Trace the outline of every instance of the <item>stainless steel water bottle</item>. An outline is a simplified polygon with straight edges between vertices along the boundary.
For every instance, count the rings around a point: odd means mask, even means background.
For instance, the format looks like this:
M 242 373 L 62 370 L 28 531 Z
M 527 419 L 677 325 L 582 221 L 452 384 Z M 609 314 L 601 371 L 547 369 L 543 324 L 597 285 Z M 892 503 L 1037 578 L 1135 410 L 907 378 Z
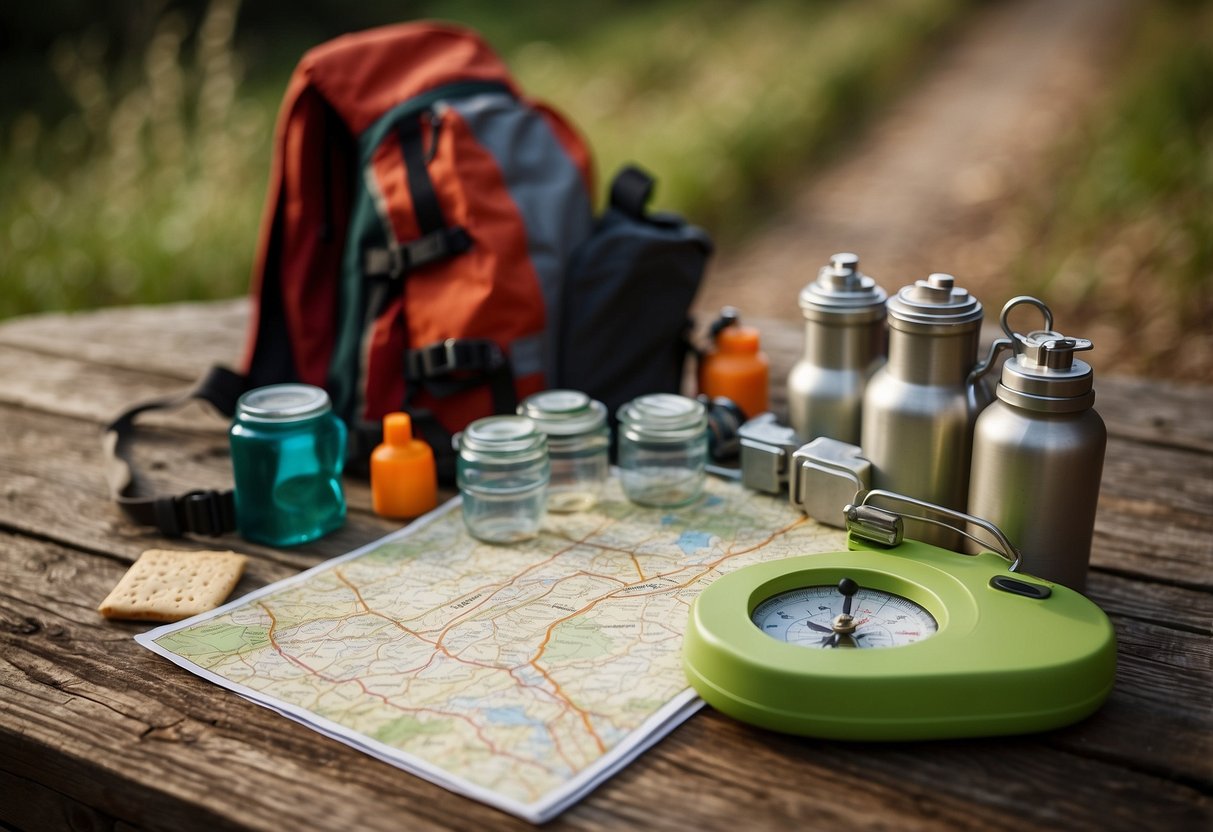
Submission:
M 886 293 L 872 278 L 859 272 L 859 258 L 850 252 L 832 255 L 830 263 L 821 269 L 816 280 L 804 287 L 799 296 L 799 304 L 805 318 L 805 346 L 803 356 L 792 369 L 787 382 L 789 424 L 796 433 L 808 440 L 823 436 L 853 444 L 859 443 L 861 422 L 860 416 L 864 390 L 869 379 L 884 361 L 886 340 L 884 331 Z
M 887 303 L 889 331 L 888 361 L 868 382 L 863 402 L 861 444 L 865 457 L 872 463 L 872 488 L 896 492 L 960 511 L 966 509 L 972 428 L 978 414 L 992 399 L 982 379 L 997 351 L 982 365 L 975 364 L 983 313 L 980 301 L 955 284 L 952 275 L 935 274 L 902 288 Z M 959 548 L 962 539 L 955 532 L 936 525 L 916 524 L 911 537 L 948 548 Z
M 1105 425 L 1094 408 L 1093 374 L 1090 365 L 1074 357 L 1075 352 L 1092 349 L 1091 341 L 1052 332 L 1052 316 L 1046 306 L 1035 298 L 1019 297 L 1008 302 L 1001 315 L 1002 326 L 1014 344 L 1015 354 L 1004 363 L 996 401 L 979 416 L 975 427 L 968 511 L 999 526 L 1022 554 L 1024 571 L 1080 591 L 1085 587 L 1107 436 Z M 1020 304 L 1032 304 L 1044 311 L 1046 328 L 1023 335 L 1010 330 L 1007 313 Z

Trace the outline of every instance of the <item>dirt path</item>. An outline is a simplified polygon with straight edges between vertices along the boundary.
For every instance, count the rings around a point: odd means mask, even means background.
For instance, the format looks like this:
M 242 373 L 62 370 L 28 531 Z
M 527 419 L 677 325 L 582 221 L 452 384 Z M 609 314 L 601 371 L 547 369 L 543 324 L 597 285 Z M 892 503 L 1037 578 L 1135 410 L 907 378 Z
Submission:
M 1142 0 L 1017 0 L 978 8 L 912 90 L 873 123 L 860 140 L 829 168 L 811 175 L 768 228 L 740 248 L 719 252 L 697 301 L 698 320 L 706 321 L 724 304 L 738 305 L 744 316 L 798 319 L 797 294 L 833 252 L 849 250 L 860 254 L 862 267 L 890 292 L 933 271 L 949 272 L 995 312 L 1009 295 L 1001 274 L 1017 243 L 997 222 L 1019 180 L 1041 173 L 1046 152 L 1066 134 L 1067 125 L 1099 98 L 1103 77 L 1113 69 L 1120 41 Z

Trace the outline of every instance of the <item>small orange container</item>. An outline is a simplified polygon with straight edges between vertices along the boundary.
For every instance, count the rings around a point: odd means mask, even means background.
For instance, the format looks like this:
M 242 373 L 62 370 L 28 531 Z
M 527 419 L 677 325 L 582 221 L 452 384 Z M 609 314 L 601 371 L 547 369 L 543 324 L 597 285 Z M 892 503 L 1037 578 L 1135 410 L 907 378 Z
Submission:
M 375 448 L 371 457 L 371 481 L 373 508 L 376 513 L 386 517 L 412 519 L 437 507 L 437 476 L 433 451 L 425 442 L 413 438 L 410 417 L 407 413 L 397 412 L 386 415 L 384 422 L 384 442 Z
M 729 325 L 721 329 L 715 339 L 715 351 L 707 354 L 702 361 L 699 373 L 699 392 L 712 397 L 723 396 L 733 400 L 749 419 L 769 410 L 769 361 L 761 351 L 759 333 L 755 328 L 738 325 Z

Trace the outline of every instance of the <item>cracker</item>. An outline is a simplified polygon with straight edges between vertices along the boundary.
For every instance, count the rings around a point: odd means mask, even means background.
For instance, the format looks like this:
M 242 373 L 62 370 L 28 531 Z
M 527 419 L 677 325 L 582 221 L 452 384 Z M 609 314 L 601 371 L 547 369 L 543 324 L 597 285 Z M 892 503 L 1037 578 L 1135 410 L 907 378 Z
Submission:
M 246 556 L 230 551 L 179 551 L 155 549 L 144 551 L 98 608 L 105 618 L 173 622 L 213 609 L 224 602 L 241 577 L 247 561 Z

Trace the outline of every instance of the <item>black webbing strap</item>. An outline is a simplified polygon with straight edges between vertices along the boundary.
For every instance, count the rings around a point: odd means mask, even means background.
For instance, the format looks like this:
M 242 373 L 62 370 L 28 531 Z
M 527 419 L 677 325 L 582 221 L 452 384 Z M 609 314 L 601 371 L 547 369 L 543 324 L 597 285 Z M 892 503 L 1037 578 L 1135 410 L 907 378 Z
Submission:
M 407 175 L 407 182 L 418 226 L 423 236 L 445 227 L 446 223 L 427 166 L 422 129 L 423 120 L 420 116 L 413 119 L 408 119 L 400 124 L 397 132 Z
M 104 429 L 103 446 L 106 457 L 106 470 L 111 496 L 129 518 L 138 524 L 153 526 L 166 536 L 178 537 L 186 533 L 215 536 L 234 531 L 236 527 L 233 491 L 229 489 L 223 491 L 200 489 L 173 496 L 147 495 L 131 457 L 131 444 L 134 440 L 137 416 L 149 411 L 173 408 L 195 400 L 206 401 L 227 417 L 233 416 L 238 398 L 247 387 L 247 378 L 217 365 L 211 368 L 195 387 L 183 393 L 145 401 L 123 412 Z
M 403 408 L 410 414 L 415 433 L 429 444 L 435 453 L 440 481 L 447 484 L 454 483 L 455 458 L 451 434 L 444 428 L 431 411 L 415 404 L 417 396 L 423 389 L 436 398 L 443 398 L 487 385 L 490 390 L 494 414 L 515 413 L 517 398 L 512 368 L 508 358 L 493 340 L 464 338 L 446 340 L 408 351 L 405 357 L 406 396 Z
M 400 243 L 390 248 L 375 248 L 367 250 L 364 256 L 363 272 L 372 277 L 382 276 L 399 277 L 414 269 L 466 252 L 472 246 L 472 239 L 465 229 L 459 226 L 448 226 L 444 216 L 428 170 L 423 132 L 423 118 L 419 116 L 401 123 L 397 132 L 407 176 L 407 182 L 415 216 L 421 236 L 415 240 Z

